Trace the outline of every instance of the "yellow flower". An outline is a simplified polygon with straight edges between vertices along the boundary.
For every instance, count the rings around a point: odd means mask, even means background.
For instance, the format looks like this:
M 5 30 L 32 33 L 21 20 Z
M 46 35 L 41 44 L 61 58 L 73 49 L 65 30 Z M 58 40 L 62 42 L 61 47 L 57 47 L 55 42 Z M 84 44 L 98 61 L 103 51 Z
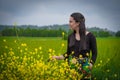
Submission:
M 43 48 L 40 46 L 39 49 L 40 50 Z
M 27 46 L 26 42 L 25 44 L 24 42 L 24 46 Z
M 17 24 L 18 23 L 14 22 L 14 26 L 17 26 Z
M 55 53 L 55 50 L 53 50 L 53 53 Z
M 73 50 L 71 54 L 74 54 L 74 52 Z
M 84 57 L 80 54 L 79 57 L 80 58 Z
M 9 46 L 5 46 L 6 50 L 8 47 Z
M 36 53 L 38 50 L 36 47 L 35 49 Z
M 13 56 L 12 59 L 15 60 L 16 58 L 16 56 Z
M 28 57 L 28 60 L 30 60 L 30 57 Z
M 26 51 L 29 49 L 25 48 Z
M 108 80 L 107 76 L 105 79 L 106 80 Z
M 7 55 L 5 52 L 4 54 L 5 58 Z
M 38 63 L 37 66 L 39 67 L 41 67 L 45 64 L 43 63 Z
M 77 62 L 77 61 L 74 57 L 72 60 L 73 65 L 74 64 L 78 63 Z
M 93 79 L 96 80 L 96 77 Z
M 0 56 L 3 58 L 3 55 Z
M 62 33 L 63 37 L 65 34 L 63 31 Z
M 24 55 L 23 61 L 27 61 L 26 55 L 25 57 Z
M 16 43 L 16 40 L 14 40 L 14 43 Z
M 89 56 L 89 53 L 86 53 L 86 56 Z
M 72 75 L 70 73 L 69 77 L 72 78 Z
M 40 53 L 43 53 L 41 50 Z
M 4 61 L 1 61 L 2 64 L 4 64 Z
M 17 48 L 20 49 L 20 47 Z
M 14 49 L 10 48 L 11 51 Z
M 82 66 L 82 64 L 79 64 L 79 66 Z
M 62 43 L 62 47 L 66 46 L 64 45 L 66 44 Z
M 21 48 L 20 52 L 22 53 L 23 51 Z
M 100 63 L 102 63 L 102 60 L 100 60 Z
M 110 72 L 109 68 L 108 70 L 105 71 Z
M 6 42 L 6 39 L 3 39 L 3 42 Z
M 67 54 L 65 54 L 65 57 L 67 57 Z
M 99 62 L 98 65 L 99 66 L 100 66 Z
M 60 73 L 63 74 L 64 74 L 64 70 L 61 68 L 60 69 Z
M 117 74 L 114 74 L 114 77 L 117 77 Z
M 96 68 L 96 64 L 94 67 Z
M 89 66 L 86 66 L 87 69 Z
M 26 43 L 22 43 L 21 46 L 27 46 L 27 44 Z
M 27 53 L 28 52 L 24 52 L 25 56 Z
M 15 52 L 11 51 L 9 52 L 10 56 L 13 56 L 15 54 L 13 53 Z
M 0 79 L 2 80 L 4 75 L 5 74 L 0 74 Z
M 52 52 L 52 49 L 49 49 L 49 52 Z
M 108 60 L 109 61 L 110 61 L 109 57 Z

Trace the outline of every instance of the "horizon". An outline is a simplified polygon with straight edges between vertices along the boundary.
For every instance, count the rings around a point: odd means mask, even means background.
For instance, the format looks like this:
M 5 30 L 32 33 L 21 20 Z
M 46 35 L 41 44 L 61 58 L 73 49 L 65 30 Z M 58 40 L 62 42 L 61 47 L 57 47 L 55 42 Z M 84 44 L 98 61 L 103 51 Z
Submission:
M 53 24 L 53 25 L 43 25 L 43 26 L 39 26 L 39 25 L 32 25 L 30 24 L 30 25 L 29 24 L 27 25 L 27 24 L 23 24 L 23 25 L 16 25 L 16 26 L 20 26 L 21 27 L 21 26 L 32 26 L 32 27 L 39 27 L 40 28 L 40 27 L 50 27 L 50 26 L 55 26 L 55 25 L 68 25 L 69 26 L 69 24 Z M 111 30 L 105 27 L 105 28 L 102 28 L 98 26 L 86 26 L 86 28 L 99 28 L 99 29 L 108 30 L 108 31 L 117 32 L 117 31 L 120 31 L 120 30 L 116 30 L 116 31 L 113 30 Z M 15 24 L 12 25 L 2 25 L 2 26 L 15 26 Z M 1 25 L 1 24 L 0 24 Z M 69 29 L 70 29 L 70 28 Z

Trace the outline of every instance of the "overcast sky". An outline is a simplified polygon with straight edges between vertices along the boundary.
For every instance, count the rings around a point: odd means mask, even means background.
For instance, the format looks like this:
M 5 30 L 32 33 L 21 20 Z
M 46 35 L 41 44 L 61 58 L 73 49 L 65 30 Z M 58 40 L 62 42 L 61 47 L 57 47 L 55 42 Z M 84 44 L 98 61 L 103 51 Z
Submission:
M 74 12 L 79 12 L 83 14 L 85 16 L 86 20 L 86 27 L 93 27 L 95 26 L 103 28 L 107 28 L 114 31 L 120 30 L 120 0 L 0 0 L 0 24 L 4 24 L 11 25 L 15 22 L 19 25 L 25 25 L 23 24 L 30 25 L 36 25 L 41 26 L 45 25 L 62 24 L 68 24 L 69 20 L 70 14 Z

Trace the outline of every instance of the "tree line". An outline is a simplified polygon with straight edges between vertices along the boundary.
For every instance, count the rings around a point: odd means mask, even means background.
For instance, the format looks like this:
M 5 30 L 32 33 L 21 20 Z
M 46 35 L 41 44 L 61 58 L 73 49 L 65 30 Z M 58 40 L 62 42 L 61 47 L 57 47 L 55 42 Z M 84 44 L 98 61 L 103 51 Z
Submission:
M 55 30 L 56 29 L 32 29 L 28 27 L 29 28 L 18 28 L 14 27 L 12 28 L 6 28 L 1 31 L 0 32 L 0 36 L 18 36 L 33 37 L 62 37 L 62 32 L 64 32 L 65 33 L 64 38 L 68 37 L 68 36 L 72 31 L 71 30 L 67 31 L 64 30 L 60 28 Z M 109 37 L 114 35 L 112 35 L 110 34 L 109 31 L 102 30 L 100 31 L 89 31 L 91 32 L 97 37 Z M 120 37 L 120 31 L 116 32 L 114 36 L 115 36 Z
M 25 29 L 21 28 L 17 28 L 13 27 L 15 28 L 5 28 L 5 29 L 1 31 L 1 36 L 19 36 L 32 37 L 61 37 L 62 36 L 61 33 L 64 32 L 65 32 L 65 31 L 61 29 L 57 30 L 41 29 L 33 29 L 29 28 L 29 27 Z

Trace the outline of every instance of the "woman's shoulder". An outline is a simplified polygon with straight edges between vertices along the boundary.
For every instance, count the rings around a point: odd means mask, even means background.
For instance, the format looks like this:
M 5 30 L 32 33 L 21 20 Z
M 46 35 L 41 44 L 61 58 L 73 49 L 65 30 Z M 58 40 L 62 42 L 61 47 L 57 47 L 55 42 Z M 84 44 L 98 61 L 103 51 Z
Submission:
M 90 40 L 95 40 L 96 39 L 95 35 L 91 32 L 90 31 L 87 35 Z
M 90 31 L 86 31 L 86 35 L 95 37 L 95 35 L 91 32 Z

